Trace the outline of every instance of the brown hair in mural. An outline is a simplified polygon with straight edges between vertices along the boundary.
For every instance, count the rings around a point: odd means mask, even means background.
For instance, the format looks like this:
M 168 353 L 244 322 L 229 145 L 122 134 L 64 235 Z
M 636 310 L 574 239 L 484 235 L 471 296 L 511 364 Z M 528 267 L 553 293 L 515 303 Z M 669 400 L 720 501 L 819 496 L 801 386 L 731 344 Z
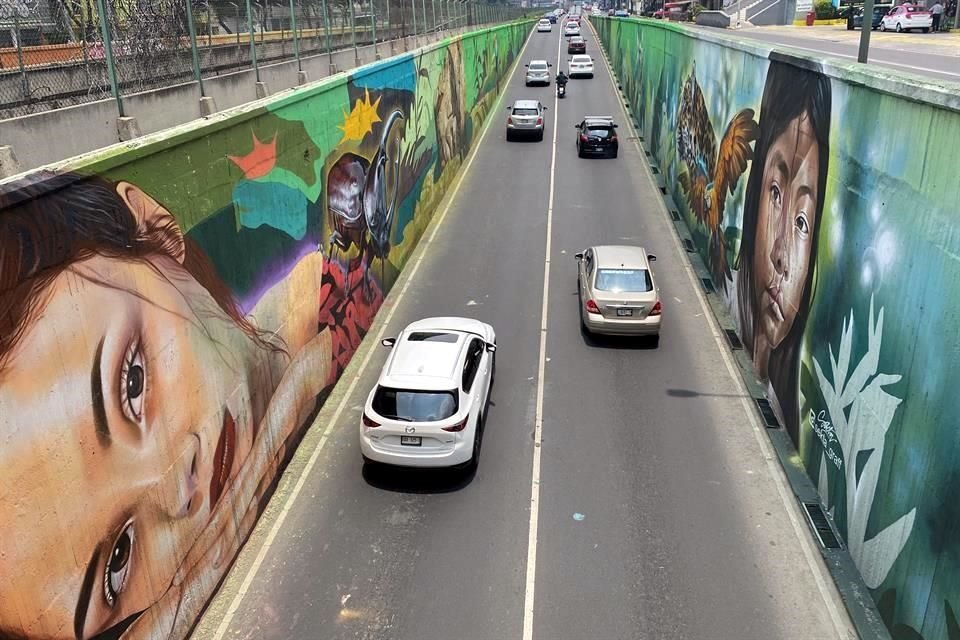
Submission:
M 202 251 L 182 234 L 173 214 L 135 185 L 93 177 L 42 174 L 6 186 L 0 197 L 0 550 L 0 635 L 50 639 L 183 636 L 187 632 L 255 522 L 265 485 L 273 478 L 288 439 L 303 424 L 326 380 L 331 358 L 329 333 L 317 334 L 318 304 L 304 314 L 290 313 L 292 300 L 317 299 L 323 260 L 319 251 L 303 258 L 284 279 L 263 295 L 249 317 L 244 317 Z
M 434 121 L 436 125 L 439 158 L 438 175 L 454 157 L 463 158 L 463 140 L 466 124 L 465 102 L 466 98 L 465 76 L 462 63 L 461 42 L 456 42 L 447 49 L 445 62 L 438 81 L 437 97 L 434 109 Z
M 761 103 L 758 136 L 746 191 L 742 226 L 743 234 L 739 253 L 738 298 L 741 338 L 751 356 L 759 378 L 768 382 L 772 403 L 795 443 L 799 426 L 798 405 L 800 348 L 813 290 L 814 267 L 816 262 L 818 231 L 823 211 L 829 152 L 831 88 L 829 79 L 820 72 L 819 65 L 772 53 Z

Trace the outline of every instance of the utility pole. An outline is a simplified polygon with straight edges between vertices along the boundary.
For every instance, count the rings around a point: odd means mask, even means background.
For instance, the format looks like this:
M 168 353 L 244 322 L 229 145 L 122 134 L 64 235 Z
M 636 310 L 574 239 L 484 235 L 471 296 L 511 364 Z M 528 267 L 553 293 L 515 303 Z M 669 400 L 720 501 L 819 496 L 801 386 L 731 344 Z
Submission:
M 874 6 L 874 0 L 865 0 L 865 4 L 861 29 L 861 35 L 858 54 L 858 63 L 867 63 L 870 37 L 872 31 L 872 27 Z

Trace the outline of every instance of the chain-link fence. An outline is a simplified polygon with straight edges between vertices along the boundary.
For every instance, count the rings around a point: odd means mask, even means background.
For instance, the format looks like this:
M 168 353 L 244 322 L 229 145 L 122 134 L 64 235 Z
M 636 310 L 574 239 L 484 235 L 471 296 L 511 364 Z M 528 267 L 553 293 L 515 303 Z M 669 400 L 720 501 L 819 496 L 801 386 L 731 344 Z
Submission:
M 524 14 L 522 8 L 488 0 L 0 0 L 0 120 L 112 97 L 123 116 L 123 96 L 184 82 L 200 80 L 210 77 L 269 64 L 379 43 L 394 39 L 509 20 Z

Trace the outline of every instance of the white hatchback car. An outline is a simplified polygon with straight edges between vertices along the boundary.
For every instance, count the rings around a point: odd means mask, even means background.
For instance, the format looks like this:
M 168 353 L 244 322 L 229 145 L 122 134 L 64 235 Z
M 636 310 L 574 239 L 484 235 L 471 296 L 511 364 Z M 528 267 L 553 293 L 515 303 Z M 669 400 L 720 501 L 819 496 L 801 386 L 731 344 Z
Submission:
M 552 25 L 549 19 L 540 19 L 537 25 L 537 32 L 552 32 Z
M 576 22 L 572 21 L 568 21 L 564 27 L 564 36 L 570 36 L 581 35 L 581 29 L 580 25 Z
M 397 338 L 387 338 L 381 342 L 392 349 L 377 383 L 368 396 L 361 421 L 360 436 L 361 450 L 365 463 L 373 462 L 412 467 L 431 467 L 476 466 L 479 459 L 486 409 L 495 375 L 496 336 L 493 327 L 477 320 L 454 317 L 434 317 L 412 322 Z

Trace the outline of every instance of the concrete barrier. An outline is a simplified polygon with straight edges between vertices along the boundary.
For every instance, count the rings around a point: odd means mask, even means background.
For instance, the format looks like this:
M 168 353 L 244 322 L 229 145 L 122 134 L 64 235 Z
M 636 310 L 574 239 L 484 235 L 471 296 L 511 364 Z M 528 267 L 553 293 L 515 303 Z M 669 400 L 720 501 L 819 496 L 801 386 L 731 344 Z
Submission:
M 529 21 L 475 31 L 168 130 L 143 136 L 0 183 L 0 576 L 0 637 L 33 638 L 94 637 L 185 638 L 264 508 L 275 481 L 317 410 L 345 369 L 478 137 L 506 75 L 532 29 Z M 0 170 L 12 158 L 0 154 Z
M 649 21 L 593 19 L 653 160 L 717 291 L 713 298 L 740 338 L 751 370 L 747 378 L 764 388 L 778 422 L 797 451 L 786 462 L 803 468 L 839 533 L 893 638 L 956 639 L 960 594 L 960 554 L 956 554 L 960 448 L 955 417 L 960 410 L 957 323 L 960 318 L 960 182 L 956 165 L 960 144 L 960 96 L 953 85 L 902 79 L 904 75 L 869 66 L 817 60 L 794 52 L 711 32 Z

